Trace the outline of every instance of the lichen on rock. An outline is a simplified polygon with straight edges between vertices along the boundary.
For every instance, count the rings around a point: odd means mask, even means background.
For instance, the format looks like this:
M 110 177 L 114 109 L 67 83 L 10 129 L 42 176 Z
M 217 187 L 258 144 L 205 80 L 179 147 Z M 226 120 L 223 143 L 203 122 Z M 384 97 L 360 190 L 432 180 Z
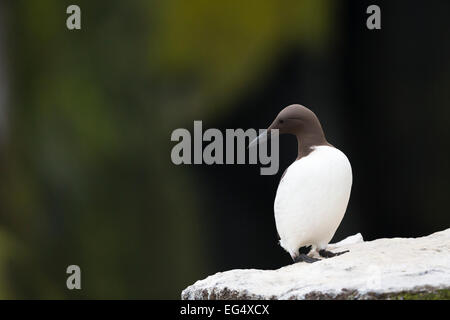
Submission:
M 450 281 L 450 228 L 425 237 L 380 239 L 365 242 L 360 234 L 349 237 L 338 243 L 329 245 L 328 250 L 335 251 L 349 250 L 348 253 L 311 264 L 300 262 L 275 270 L 239 269 L 221 272 L 198 281 L 184 290 L 181 295 L 181 299 L 230 299 L 234 300 L 249 299 L 364 299 L 449 299 Z M 313 256 L 319 257 L 314 252 Z

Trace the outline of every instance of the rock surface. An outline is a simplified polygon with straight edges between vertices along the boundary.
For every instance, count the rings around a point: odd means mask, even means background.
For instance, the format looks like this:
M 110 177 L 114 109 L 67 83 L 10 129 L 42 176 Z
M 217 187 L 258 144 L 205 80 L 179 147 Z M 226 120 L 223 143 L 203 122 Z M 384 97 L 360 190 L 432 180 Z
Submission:
M 409 295 L 443 293 L 448 298 L 450 286 L 450 228 L 425 237 L 380 239 L 372 241 L 363 241 L 361 234 L 349 237 L 338 243 L 329 245 L 328 250 L 335 251 L 350 250 L 348 253 L 311 264 L 300 262 L 275 270 L 239 269 L 221 272 L 198 281 L 184 290 L 181 295 L 181 299 L 377 299 L 402 298 Z

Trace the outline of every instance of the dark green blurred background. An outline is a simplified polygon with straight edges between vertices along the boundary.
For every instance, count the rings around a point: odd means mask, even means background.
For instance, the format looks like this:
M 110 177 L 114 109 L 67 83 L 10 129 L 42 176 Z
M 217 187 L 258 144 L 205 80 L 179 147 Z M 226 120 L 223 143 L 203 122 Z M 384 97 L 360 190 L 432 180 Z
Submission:
M 78 1 L 44 0 L 0 1 L 0 298 L 113 298 L 178 299 L 182 288 L 210 274 L 232 268 L 278 268 L 291 262 L 289 256 L 278 246 L 272 208 L 279 177 L 296 155 L 294 137 L 281 138 L 281 169 L 277 176 L 260 176 L 258 166 L 174 166 L 170 159 L 172 130 L 182 127 L 192 130 L 193 120 L 202 120 L 204 128 L 265 128 L 284 106 L 298 102 L 311 108 L 320 117 L 329 141 L 347 154 L 354 169 L 354 185 L 348 210 L 334 241 L 360 231 L 366 239 L 399 236 L 420 236 L 449 227 L 448 198 L 449 185 L 450 53 L 449 1 L 337 1 L 333 0 L 251 1 Z M 82 290 L 67 291 L 65 268 L 74 263 L 82 269 Z M 82 30 L 70 32 L 65 26 L 69 3 L 81 6 Z M 379 4 L 382 12 L 382 30 L 371 31 L 366 28 L 368 4 Z

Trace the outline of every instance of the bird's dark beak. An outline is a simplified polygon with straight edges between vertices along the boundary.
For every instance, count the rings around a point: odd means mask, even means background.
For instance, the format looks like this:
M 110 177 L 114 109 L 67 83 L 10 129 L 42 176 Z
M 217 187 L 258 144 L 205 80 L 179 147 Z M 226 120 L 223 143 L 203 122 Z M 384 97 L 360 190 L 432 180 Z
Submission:
M 252 148 L 258 144 L 262 144 L 267 143 L 267 142 L 271 137 L 272 134 L 278 134 L 278 128 L 276 128 L 276 122 L 274 121 L 268 129 L 267 129 L 257 137 L 249 143 L 248 149 Z

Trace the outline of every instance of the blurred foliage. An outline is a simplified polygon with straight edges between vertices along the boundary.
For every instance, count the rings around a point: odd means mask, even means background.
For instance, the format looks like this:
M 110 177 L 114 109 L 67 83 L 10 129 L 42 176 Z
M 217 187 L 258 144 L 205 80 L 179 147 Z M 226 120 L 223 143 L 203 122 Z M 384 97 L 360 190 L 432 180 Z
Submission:
M 177 168 L 170 161 L 170 132 L 177 127 L 189 127 L 194 119 L 207 120 L 232 111 L 233 102 L 246 90 L 257 84 L 276 58 L 288 46 L 299 46 L 307 50 L 320 50 L 329 35 L 334 4 L 333 0 L 239 1 L 76 1 L 82 12 L 82 31 L 69 31 L 66 27 L 66 8 L 73 1 L 44 0 L 40 1 L 9 1 L 6 5 L 6 22 L 11 92 L 8 140 L 1 153 L 0 214 L 0 298 L 178 298 L 181 289 L 209 271 L 205 239 L 209 237 L 207 226 L 202 225 L 198 195 L 195 191 L 195 177 L 188 171 Z M 71 263 L 81 266 L 83 291 L 71 292 L 66 289 L 66 269 Z

